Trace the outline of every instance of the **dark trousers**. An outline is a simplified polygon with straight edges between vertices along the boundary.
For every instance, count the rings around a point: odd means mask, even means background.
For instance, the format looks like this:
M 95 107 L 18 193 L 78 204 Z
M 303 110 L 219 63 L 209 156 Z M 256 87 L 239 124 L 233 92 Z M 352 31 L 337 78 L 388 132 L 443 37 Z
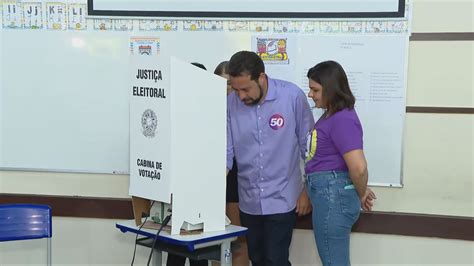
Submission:
M 291 242 L 293 230 L 296 222 L 296 216 L 295 209 L 287 213 L 268 215 L 253 215 L 247 214 L 241 211 L 240 214 L 241 221 L 243 226 L 249 228 L 246 236 L 247 240 L 249 257 L 252 262 L 252 266 L 281 266 L 292 265 L 289 261 L 289 247 Z
M 169 266 L 183 266 L 185 265 L 186 257 L 177 255 L 171 254 L 168 253 L 167 261 L 166 265 Z M 208 266 L 208 261 L 206 260 L 191 260 L 190 258 L 190 266 Z

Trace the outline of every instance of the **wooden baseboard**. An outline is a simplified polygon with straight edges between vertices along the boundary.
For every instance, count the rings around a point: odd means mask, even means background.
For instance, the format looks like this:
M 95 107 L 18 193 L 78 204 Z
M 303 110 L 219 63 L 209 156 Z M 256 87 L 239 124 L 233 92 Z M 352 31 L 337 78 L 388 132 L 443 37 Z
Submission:
M 407 106 L 406 108 L 406 112 L 409 113 L 427 113 L 446 114 L 474 114 L 474 108 L 464 107 L 444 107 L 414 106 Z
M 79 217 L 88 218 L 122 219 L 133 219 L 133 211 L 131 199 L 113 198 L 91 197 L 63 196 L 15 194 L 4 194 L 0 193 L 0 204 L 15 203 L 38 204 L 43 204 L 51 206 L 53 216 Z
M 474 240 L 474 219 L 470 217 L 464 217 L 420 214 L 412 213 L 380 212 L 372 212 L 368 213 L 361 213 L 360 217 L 352 229 L 353 232 L 380 234 L 402 235 L 406 236 L 429 237 L 446 238 L 444 239 Z M 312 220 L 310 216 L 306 216 L 298 219 L 296 227 L 302 229 L 312 229 Z
M 380 212 L 373 212 L 371 213 L 362 213 L 358 221 L 353 228 L 354 232 L 381 234 L 387 234 L 411 236 L 426 237 L 434 237 L 450 239 L 474 240 L 474 219 L 470 217 L 463 217 L 417 214 Z M 53 216 L 59 216 L 89 218 L 122 219 L 134 219 L 132 203 L 132 199 L 114 198 L 88 197 L 58 196 L 44 195 L 9 194 L 0 193 L 0 204 L 15 203 L 28 203 L 45 204 L 52 207 Z M 298 219 L 296 229 L 312 229 L 312 222 L 311 215 L 307 215 Z
M 474 33 L 472 32 L 432 32 L 428 33 L 412 33 L 412 34 L 409 39 L 411 41 L 474 41 Z

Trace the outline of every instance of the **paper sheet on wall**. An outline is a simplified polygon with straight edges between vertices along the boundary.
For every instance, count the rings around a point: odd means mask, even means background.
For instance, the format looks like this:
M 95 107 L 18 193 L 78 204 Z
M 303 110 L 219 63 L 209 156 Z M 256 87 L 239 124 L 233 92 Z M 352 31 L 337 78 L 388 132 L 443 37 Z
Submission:
M 382 185 L 401 186 L 402 152 L 402 141 L 405 112 L 405 94 L 408 36 L 345 36 L 301 36 L 299 40 L 299 51 L 296 70 L 299 76 L 295 82 L 307 93 L 309 89 L 306 75 L 309 68 L 322 61 L 333 60 L 341 64 L 346 71 L 351 89 L 356 99 L 356 109 L 364 130 L 364 150 L 369 164 L 369 182 L 375 185 L 384 184 Z M 315 113 L 320 115 L 320 111 Z M 315 119 L 319 118 L 315 114 Z

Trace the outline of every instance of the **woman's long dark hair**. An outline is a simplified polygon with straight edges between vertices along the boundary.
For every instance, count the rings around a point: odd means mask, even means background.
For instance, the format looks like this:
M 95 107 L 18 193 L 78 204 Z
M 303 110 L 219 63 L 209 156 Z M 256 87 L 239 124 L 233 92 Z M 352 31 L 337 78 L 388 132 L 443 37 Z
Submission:
M 351 92 L 346 74 L 344 70 L 340 64 L 334 61 L 325 61 L 316 65 L 310 69 L 307 74 L 308 78 L 320 84 L 323 88 L 322 95 L 324 104 L 326 108 L 326 114 L 331 115 L 345 108 L 354 109 L 355 98 Z

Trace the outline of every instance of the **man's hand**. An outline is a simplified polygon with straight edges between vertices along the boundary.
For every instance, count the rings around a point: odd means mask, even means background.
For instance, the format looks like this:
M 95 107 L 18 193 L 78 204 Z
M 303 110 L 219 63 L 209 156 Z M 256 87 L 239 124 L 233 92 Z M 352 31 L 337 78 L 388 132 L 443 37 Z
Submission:
M 365 194 L 360 200 L 361 200 L 361 206 L 364 211 L 371 211 L 373 206 L 373 202 L 376 198 L 376 196 L 374 192 L 369 188 L 367 187 Z
M 296 206 L 296 214 L 297 212 L 298 216 L 302 216 L 308 214 L 312 209 L 311 203 L 306 191 L 306 189 L 304 189 L 300 195 Z

